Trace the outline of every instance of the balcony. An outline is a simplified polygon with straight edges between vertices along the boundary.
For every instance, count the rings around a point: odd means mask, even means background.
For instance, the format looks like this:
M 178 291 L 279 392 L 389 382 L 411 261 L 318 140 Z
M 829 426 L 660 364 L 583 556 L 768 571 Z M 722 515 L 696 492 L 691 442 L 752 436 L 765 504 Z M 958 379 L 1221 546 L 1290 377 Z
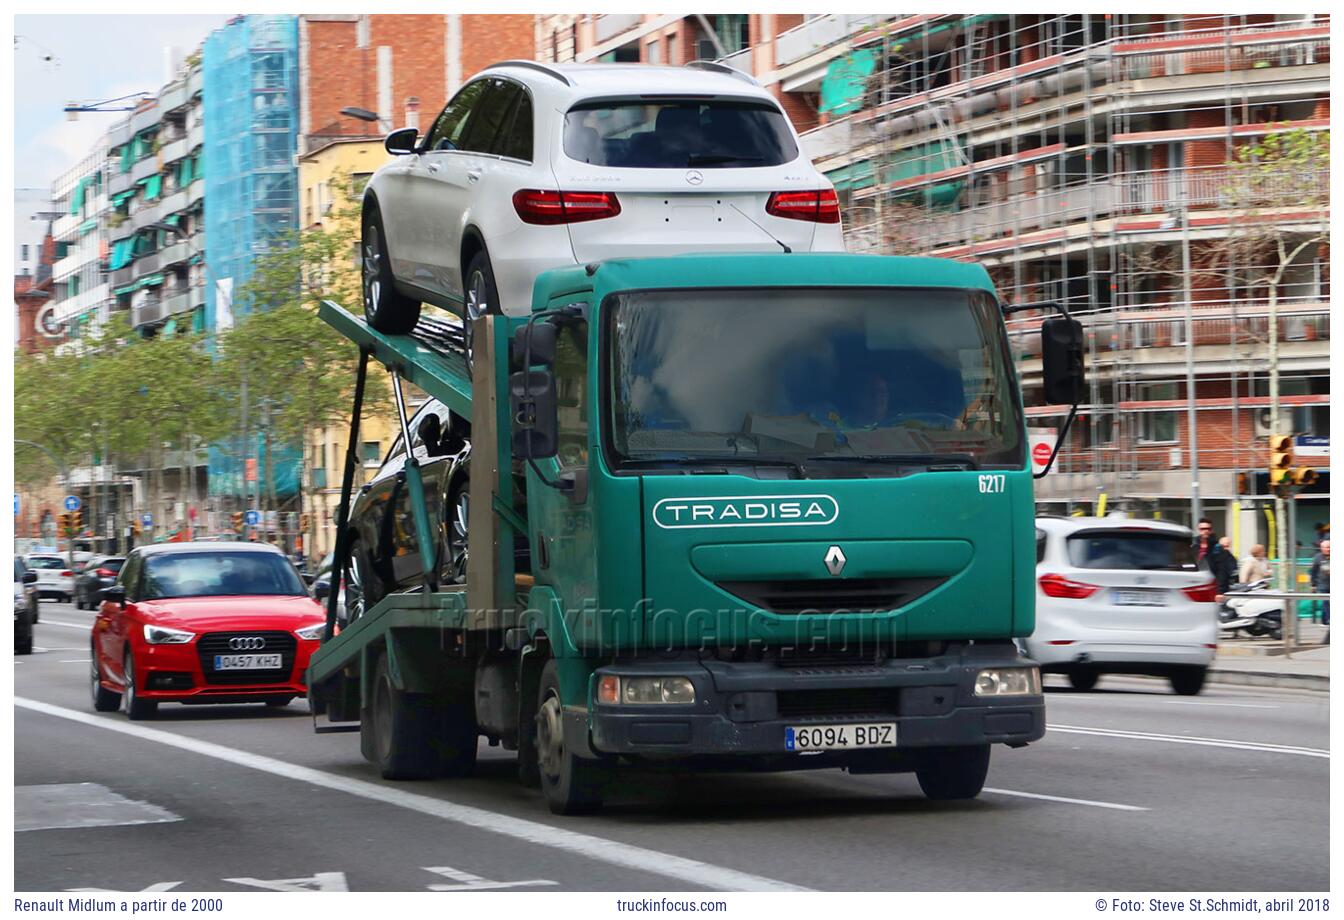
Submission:
M 865 126 L 856 125 L 852 120 L 846 119 L 815 128 L 801 134 L 800 139 L 803 151 L 814 163 L 840 155 L 856 146 L 858 130 Z M 864 131 L 865 137 L 872 132 Z
M 642 20 L 642 14 L 604 14 L 598 16 L 595 24 L 596 36 L 596 42 L 600 44 L 625 32 L 636 27 Z
M 110 273 L 109 278 L 109 286 L 113 291 L 128 286 L 134 281 L 135 277 L 133 264 L 116 270 Z
M 137 182 L 159 172 L 160 168 L 156 157 L 152 154 L 135 163 L 132 167 L 130 175 L 132 181 Z
M 107 187 L 110 195 L 115 195 L 128 190 L 132 187 L 134 181 L 130 173 L 120 173 L 118 164 L 111 172 Z
M 163 212 L 159 203 L 153 203 L 139 209 L 130 216 L 129 220 L 130 230 L 135 231 L 148 225 L 159 221 Z
M 162 263 L 160 253 L 156 252 L 148 253 L 135 258 L 130 267 L 134 278 L 138 279 L 147 275 L 157 273 L 161 267 Z
M 185 135 L 175 140 L 165 143 L 160 150 L 160 158 L 165 165 L 181 159 L 190 152 L 189 141 Z
M 160 212 L 166 216 L 173 215 L 187 208 L 189 194 L 187 189 L 183 188 L 164 196 L 159 203 Z
M 192 309 L 205 306 L 206 300 L 206 289 L 205 285 L 198 285 L 192 287 L 189 292 L 189 302 Z
M 158 254 L 161 267 L 166 268 L 187 261 L 193 253 L 191 245 L 185 241 L 178 241 L 170 244 L 160 249 Z
M 202 93 L 203 89 L 203 77 L 202 70 L 198 68 L 191 71 L 187 78 L 187 84 L 188 94 L 190 98 L 194 98 Z
M 205 140 L 205 131 L 203 122 L 188 127 L 187 134 L 188 152 L 202 146 Z
M 84 219 L 81 215 L 71 214 L 65 214 L 54 222 L 52 228 L 53 238 L 57 241 L 65 241 L 74 236 Z
M 161 110 L 157 102 L 148 108 L 131 115 L 130 124 L 132 133 L 138 133 L 146 128 L 158 124 L 161 118 Z
M 186 82 L 182 81 L 164 88 L 161 94 L 159 102 L 161 111 L 166 112 L 172 111 L 185 105 L 190 99 L 190 94 Z
M 196 179 L 188 186 L 188 207 L 203 199 L 205 188 L 205 184 L 203 179 Z
M 886 18 L 879 14 L 836 14 L 816 17 L 777 36 L 775 47 L 777 67 L 800 61 L 816 52 L 842 41 L 854 34 Z
M 158 298 L 149 298 L 131 308 L 131 322 L 133 327 L 138 328 L 156 323 L 163 319 L 167 316 L 164 302 Z
M 111 128 L 108 133 L 108 142 L 110 147 L 120 146 L 129 141 L 133 134 L 129 117 Z
M 739 70 L 747 74 L 752 74 L 752 49 L 748 47 L 725 57 L 720 60 L 720 63 Z
M 54 314 L 56 321 L 61 322 L 65 321 L 72 317 L 80 315 L 90 310 L 101 306 L 111 296 L 108 284 L 100 284 L 75 296 L 58 302 L 55 308 Z

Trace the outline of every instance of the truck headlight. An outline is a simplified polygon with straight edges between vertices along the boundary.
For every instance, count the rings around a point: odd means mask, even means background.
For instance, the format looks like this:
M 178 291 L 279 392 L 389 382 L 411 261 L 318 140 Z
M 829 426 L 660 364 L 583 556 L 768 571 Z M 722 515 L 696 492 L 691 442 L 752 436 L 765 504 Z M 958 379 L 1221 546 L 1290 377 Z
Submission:
M 621 703 L 637 705 L 650 704 L 694 704 L 696 700 L 694 686 L 690 679 L 685 677 L 619 677 L 612 675 L 605 675 L 600 678 L 598 686 L 598 703 Z
M 981 670 L 976 677 L 974 692 L 976 696 L 1008 696 L 1033 695 L 1042 693 L 1039 669 L 1035 667 L 1007 667 Z
M 143 628 L 144 640 L 150 644 L 187 644 L 195 638 L 195 633 L 184 630 L 146 624 Z

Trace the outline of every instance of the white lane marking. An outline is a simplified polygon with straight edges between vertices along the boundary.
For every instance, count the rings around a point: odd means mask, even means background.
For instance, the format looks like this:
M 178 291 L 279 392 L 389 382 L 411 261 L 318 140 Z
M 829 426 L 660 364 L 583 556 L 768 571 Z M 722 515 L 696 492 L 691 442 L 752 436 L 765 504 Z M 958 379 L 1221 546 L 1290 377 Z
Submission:
M 1057 732 L 1150 741 L 1230 748 L 1243 750 L 1324 758 L 1328 759 L 1331 755 L 1328 750 L 1304 747 L 1191 736 L 1186 736 L 1062 725 L 1047 724 L 1047 732 Z
M 90 663 L 92 659 L 86 659 L 71 659 L 59 660 L 58 663 Z
M 275 880 L 263 880 L 249 877 L 227 878 L 222 881 L 274 891 L 292 892 L 297 891 L 314 891 L 349 892 L 346 875 L 342 872 L 319 872 L 310 877 Z
M 557 885 L 558 881 L 539 879 L 520 881 L 502 882 L 488 879 L 451 867 L 442 866 L 440 867 L 423 867 L 426 871 L 438 874 L 452 880 L 456 884 L 434 884 L 426 886 L 433 891 L 454 891 L 491 890 L 521 887 Z
M 37 624 L 39 626 L 46 626 L 50 625 L 55 626 L 72 629 L 77 629 L 83 631 L 90 631 L 94 627 L 92 622 L 81 624 L 69 623 L 60 621 L 48 620 L 44 620 Z
M 15 816 L 15 832 L 55 829 L 147 824 L 182 821 L 181 817 L 159 806 L 127 798 L 100 784 L 90 783 L 64 783 L 20 786 L 14 788 Z
M 1171 700 L 1163 705 L 1188 705 L 1267 710 L 1273 710 L 1281 708 L 1275 705 L 1253 704 L 1206 701 Z
M 1150 697 L 1159 706 L 1178 705 L 1188 705 L 1256 709 L 1280 709 L 1278 705 L 1223 702 L 1204 700 L 1185 700 L 1165 699 L 1161 697 Z M 1059 697 L 1058 701 L 1051 694 L 1050 703 L 1099 702 L 1112 707 L 1118 702 L 1113 694 L 1072 694 Z M 1147 702 L 1150 698 L 1143 698 L 1143 702 Z
M 1150 810 L 1144 807 L 1122 804 L 1026 792 L 995 788 L 985 787 L 982 792 L 1000 795 L 1019 797 L 1117 810 L 1142 812 Z
M 534 844 L 567 852 L 586 858 L 719 890 L 770 891 L 807 891 L 804 887 L 620 842 L 564 829 L 366 781 L 354 779 L 191 738 L 16 696 L 13 704 L 29 710 L 177 748 L 260 771 L 314 785 L 320 789 L 336 790 Z

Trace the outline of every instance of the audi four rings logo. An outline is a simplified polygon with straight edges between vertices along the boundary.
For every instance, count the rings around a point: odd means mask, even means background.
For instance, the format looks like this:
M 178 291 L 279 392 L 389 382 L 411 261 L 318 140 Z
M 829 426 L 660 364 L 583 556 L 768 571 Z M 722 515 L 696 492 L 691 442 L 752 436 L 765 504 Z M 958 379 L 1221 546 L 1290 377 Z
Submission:
M 259 650 L 264 648 L 266 643 L 264 637 L 234 637 L 229 640 L 229 647 L 233 650 L 237 651 L 254 650 Z

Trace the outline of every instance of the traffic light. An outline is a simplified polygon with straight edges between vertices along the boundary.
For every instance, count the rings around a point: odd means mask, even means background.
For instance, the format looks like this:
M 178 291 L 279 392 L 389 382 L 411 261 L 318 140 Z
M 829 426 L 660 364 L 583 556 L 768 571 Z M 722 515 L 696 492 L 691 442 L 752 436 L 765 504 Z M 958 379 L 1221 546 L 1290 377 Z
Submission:
M 132 534 L 136 537 L 142 536 L 142 524 L 138 519 L 134 519 L 131 523 Z
M 1291 471 L 1294 461 L 1292 436 L 1288 435 L 1274 434 L 1269 437 L 1269 477 L 1271 485 L 1276 486 L 1284 484 L 1291 481 Z
M 62 511 L 58 514 L 59 531 L 67 535 L 71 533 L 71 513 Z
M 72 533 L 77 533 L 83 530 L 82 513 L 81 509 L 70 512 L 70 529 Z
M 244 525 L 245 517 L 244 512 L 232 512 L 231 519 L 233 530 L 237 532 L 242 532 Z
M 1315 469 L 1300 467 L 1291 470 L 1290 478 L 1293 485 L 1301 487 L 1309 486 L 1314 484 L 1319 480 L 1319 475 Z
M 1250 474 L 1243 472 L 1238 472 L 1236 478 L 1237 495 L 1249 495 L 1253 493 L 1253 482 Z

